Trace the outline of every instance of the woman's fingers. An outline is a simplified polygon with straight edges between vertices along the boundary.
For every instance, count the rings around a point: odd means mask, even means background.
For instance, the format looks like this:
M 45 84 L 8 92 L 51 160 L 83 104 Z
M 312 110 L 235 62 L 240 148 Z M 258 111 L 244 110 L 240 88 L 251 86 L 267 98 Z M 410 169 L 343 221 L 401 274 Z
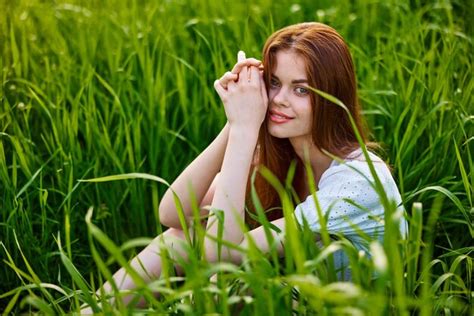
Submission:
M 232 81 L 236 81 L 238 78 L 238 74 L 235 74 L 230 72 L 226 72 L 221 79 L 221 82 Z
M 234 66 L 232 70 L 227 72 L 219 79 L 214 82 L 214 86 L 217 92 L 222 99 L 224 95 L 230 88 L 231 90 L 235 87 L 238 82 L 244 82 L 249 83 L 255 80 L 255 84 L 260 77 L 259 73 L 263 68 L 262 62 L 254 58 L 246 58 L 244 51 L 239 51 L 237 55 L 237 62 Z
M 253 82 L 254 84 L 258 84 L 261 76 L 263 72 L 260 67 L 251 66 L 253 67 L 247 67 L 243 69 L 239 74 L 235 74 L 230 72 L 226 72 L 221 78 L 214 82 L 218 84 L 225 90 L 219 90 L 221 91 L 228 90 L 230 87 L 234 87 L 237 83 L 249 83 Z
M 251 72 L 250 68 L 262 69 L 263 67 L 262 62 L 254 58 L 246 58 L 245 52 L 239 51 L 237 55 L 237 62 L 234 66 L 232 70 L 225 73 L 218 81 L 223 89 L 227 90 L 229 86 L 229 83 L 233 83 L 246 81 L 250 82 Z
M 261 65 L 261 62 L 258 60 L 254 58 L 247 58 L 247 59 L 237 62 L 234 66 L 231 72 L 235 74 L 239 74 L 242 70 L 244 68 L 253 66 L 258 67 Z
M 260 75 L 259 71 L 257 67 L 250 67 L 248 76 L 249 76 L 247 80 L 248 82 L 253 84 L 257 86 L 259 85 L 260 79 Z
M 238 74 L 238 81 L 239 83 L 249 81 L 250 76 L 249 67 L 245 66 L 244 65 Z
M 225 93 L 226 89 L 221 85 L 220 80 L 215 80 L 214 85 L 214 87 L 216 91 L 221 99 L 224 99 L 225 95 Z
M 266 109 L 268 105 L 268 97 L 264 80 L 263 73 L 259 68 L 255 67 L 251 67 L 251 84 L 259 88 L 260 90 L 261 97 L 265 108 Z
M 226 72 L 219 80 L 217 80 L 221 86 L 225 89 L 227 89 L 229 81 L 230 82 L 236 82 L 234 81 L 238 80 L 238 75 L 230 72 Z
M 246 65 L 245 62 L 240 65 L 244 65 L 240 70 L 239 74 L 231 72 L 226 72 L 221 78 L 217 80 L 221 86 L 225 89 L 227 89 L 229 84 L 229 83 L 234 82 L 241 81 L 239 82 L 245 81 L 249 81 L 251 77 L 251 69 L 258 70 L 258 66 L 253 66 L 243 67 Z

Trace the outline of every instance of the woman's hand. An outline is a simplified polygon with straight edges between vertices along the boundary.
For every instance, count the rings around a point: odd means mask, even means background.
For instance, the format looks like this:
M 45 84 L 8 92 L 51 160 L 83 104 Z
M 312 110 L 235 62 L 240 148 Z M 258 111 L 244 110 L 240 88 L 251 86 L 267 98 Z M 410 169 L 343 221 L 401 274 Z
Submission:
M 240 72 L 246 67 L 250 67 L 253 66 L 259 68 L 260 71 L 263 71 L 263 67 L 262 62 L 254 58 L 245 58 L 245 55 L 241 50 L 238 55 L 238 62 L 234 66 L 232 70 L 227 72 L 219 79 L 215 83 L 221 84 L 221 87 L 227 90 L 229 81 L 238 82 Z
M 266 114 L 268 102 L 267 94 L 263 78 L 263 72 L 260 70 L 261 62 L 252 58 L 240 60 L 231 71 L 224 74 L 220 79 L 215 81 L 214 86 L 224 104 L 226 114 L 230 127 L 243 128 L 247 130 L 258 132 Z

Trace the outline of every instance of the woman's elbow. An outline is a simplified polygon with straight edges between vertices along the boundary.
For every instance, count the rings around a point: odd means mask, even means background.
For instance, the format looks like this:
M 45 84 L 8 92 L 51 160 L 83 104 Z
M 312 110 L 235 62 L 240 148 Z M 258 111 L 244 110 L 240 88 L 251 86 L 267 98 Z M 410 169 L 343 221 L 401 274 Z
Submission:
M 177 215 L 177 212 L 176 208 L 173 203 L 170 203 L 170 201 L 164 197 L 160 203 L 158 209 L 158 217 L 161 224 L 167 227 L 174 228 L 182 228 L 179 224 L 179 219 Z

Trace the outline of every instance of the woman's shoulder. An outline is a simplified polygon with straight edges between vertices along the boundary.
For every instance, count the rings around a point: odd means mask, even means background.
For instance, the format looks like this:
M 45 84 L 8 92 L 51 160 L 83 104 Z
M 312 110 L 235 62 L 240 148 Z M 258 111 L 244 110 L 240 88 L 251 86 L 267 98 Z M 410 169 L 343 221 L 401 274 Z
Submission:
M 373 177 L 366 157 L 360 148 L 358 148 L 350 153 L 343 159 L 333 160 L 328 169 L 323 174 L 320 181 L 320 188 L 326 185 L 335 185 L 335 178 L 343 179 L 345 182 L 350 180 L 357 181 L 365 180 L 372 181 Z M 390 170 L 384 160 L 374 153 L 370 151 L 368 151 L 369 158 L 378 176 L 384 179 L 392 177 Z
M 361 148 L 359 147 L 347 155 L 346 156 L 342 161 L 338 161 L 334 160 L 334 165 L 353 164 L 360 164 L 365 165 L 367 164 L 367 160 Z M 371 162 L 379 164 L 385 164 L 384 160 L 378 156 L 378 155 L 373 152 L 369 150 L 367 150 L 368 155 Z

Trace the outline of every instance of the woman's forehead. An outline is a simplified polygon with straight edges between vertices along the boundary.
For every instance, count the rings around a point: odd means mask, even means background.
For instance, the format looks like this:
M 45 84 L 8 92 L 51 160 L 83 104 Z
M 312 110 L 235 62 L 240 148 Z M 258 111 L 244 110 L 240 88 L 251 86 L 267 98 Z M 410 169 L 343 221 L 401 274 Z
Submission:
M 303 57 L 297 53 L 290 51 L 286 50 L 284 51 L 279 51 L 276 53 L 274 58 L 271 72 L 273 76 L 288 78 L 291 80 L 307 80 L 306 69 L 306 63 Z

